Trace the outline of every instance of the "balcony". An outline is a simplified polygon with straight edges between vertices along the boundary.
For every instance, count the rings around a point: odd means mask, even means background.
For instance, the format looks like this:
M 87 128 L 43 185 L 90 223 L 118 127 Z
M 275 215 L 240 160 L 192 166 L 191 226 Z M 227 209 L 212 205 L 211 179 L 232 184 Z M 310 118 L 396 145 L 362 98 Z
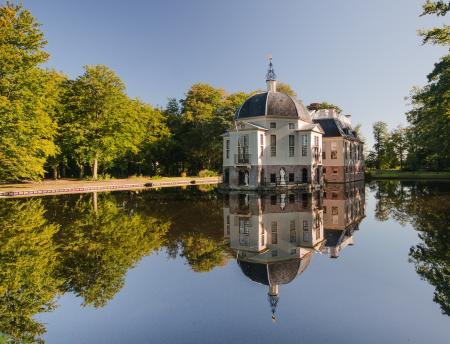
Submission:
M 234 156 L 234 160 L 235 164 L 250 164 L 251 158 L 251 154 L 247 154 L 243 153 L 245 154 L 235 154 Z

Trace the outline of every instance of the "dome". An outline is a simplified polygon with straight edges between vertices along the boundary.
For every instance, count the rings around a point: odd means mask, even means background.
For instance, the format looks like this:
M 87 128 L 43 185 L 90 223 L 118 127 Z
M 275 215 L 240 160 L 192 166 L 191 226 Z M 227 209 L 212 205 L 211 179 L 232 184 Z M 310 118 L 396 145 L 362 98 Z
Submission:
M 238 260 L 238 263 L 243 273 L 251 280 L 258 283 L 268 285 L 275 285 L 288 284 L 304 271 L 309 264 L 312 256 L 312 254 L 308 254 L 303 258 L 291 259 L 278 262 L 273 262 L 266 264 L 250 262 L 242 260 Z
M 238 110 L 235 117 L 236 120 L 252 117 L 259 117 L 263 116 L 272 117 L 283 117 L 300 119 L 311 124 L 312 121 L 308 111 L 302 103 L 291 97 L 281 92 L 264 92 L 253 95 L 246 100 Z

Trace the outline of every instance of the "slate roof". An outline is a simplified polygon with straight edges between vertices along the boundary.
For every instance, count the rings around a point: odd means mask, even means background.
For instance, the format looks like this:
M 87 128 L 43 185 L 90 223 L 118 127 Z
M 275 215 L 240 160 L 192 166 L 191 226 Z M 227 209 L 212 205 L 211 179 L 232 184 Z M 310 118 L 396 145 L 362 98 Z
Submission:
M 324 137 L 344 137 L 353 140 L 361 141 L 360 140 L 353 128 L 344 124 L 336 118 L 322 118 L 320 119 L 314 119 L 313 122 L 319 124 L 325 132 Z
M 241 106 L 236 113 L 235 119 L 239 119 L 262 116 L 268 116 L 294 118 L 299 118 L 305 122 L 312 123 L 312 121 L 308 111 L 302 103 L 291 97 L 281 92 L 262 92 L 254 95 L 248 98 Z
M 312 256 L 311 252 L 302 259 L 298 258 L 286 260 L 285 261 L 273 262 L 267 264 L 250 262 L 242 260 L 238 260 L 238 263 L 242 271 L 248 278 L 257 283 L 268 285 L 275 285 L 288 284 L 304 271 L 306 269 L 310 262 Z

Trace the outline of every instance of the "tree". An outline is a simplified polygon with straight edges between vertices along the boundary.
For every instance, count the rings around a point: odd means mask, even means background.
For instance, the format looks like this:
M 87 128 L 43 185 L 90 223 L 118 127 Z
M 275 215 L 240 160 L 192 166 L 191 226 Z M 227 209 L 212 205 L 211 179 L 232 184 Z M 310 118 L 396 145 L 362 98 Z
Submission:
M 92 197 L 83 197 L 69 207 L 65 208 L 57 218 L 61 223 L 61 230 L 58 234 L 56 241 L 60 250 L 60 263 L 58 267 L 58 274 L 65 281 L 61 289 L 65 292 L 72 292 L 84 299 L 84 305 L 91 305 L 95 307 L 103 307 L 123 287 L 125 274 L 131 268 L 144 256 L 161 247 L 164 242 L 164 237 L 169 227 L 170 223 L 164 220 L 136 213 L 128 213 L 118 207 L 116 200 L 110 194 L 101 194 L 97 196 L 93 194 Z
M 335 109 L 338 114 L 342 113 L 342 109 L 338 106 L 327 102 L 322 102 L 320 103 L 312 103 L 307 106 L 307 109 L 310 111 L 316 110 L 315 111 L 322 109 Z
M 389 137 L 389 133 L 388 128 L 386 122 L 378 121 L 373 124 L 373 134 L 375 143 L 373 147 L 376 155 L 376 168 L 378 169 L 386 167 L 386 151 Z
M 288 95 L 294 98 L 297 98 L 297 96 L 296 92 L 292 89 L 290 85 L 279 81 L 277 83 L 276 89 L 277 87 L 277 92 L 280 92 Z
M 6 333 L 23 342 L 35 342 L 39 336 L 45 332 L 44 326 L 33 319 L 36 314 L 52 310 L 55 306 L 54 298 L 58 295 L 62 280 L 57 277 L 55 272 L 58 261 L 58 254 L 53 241 L 56 234 L 59 229 L 58 225 L 50 223 L 45 217 L 46 212 L 41 199 L 35 199 L 25 200 L 4 200 L 0 205 L 0 331 Z
M 410 128 L 414 141 L 414 149 L 409 153 L 414 155 L 414 158 L 419 166 L 431 169 L 444 169 L 450 167 L 450 142 L 449 138 L 450 128 L 450 99 L 449 95 L 450 75 L 450 54 L 442 58 L 440 62 L 436 64 L 434 70 L 428 77 L 429 84 L 422 89 L 414 91 L 412 98 L 413 109 L 407 113 L 407 118 L 410 124 Z
M 125 94 L 125 86 L 118 76 L 110 69 L 102 65 L 85 66 L 85 73 L 76 79 L 67 82 L 66 89 L 63 99 L 65 115 L 60 123 L 63 140 L 79 166 L 81 177 L 86 164 L 91 166 L 93 179 L 97 179 L 99 165 L 107 166 L 115 159 L 124 155 L 128 152 L 137 153 L 139 145 L 143 138 L 143 134 L 140 115 L 143 111 L 143 105 L 137 101 L 131 102 Z
M 400 165 L 400 169 L 403 169 L 404 165 L 404 159 L 405 161 L 408 146 L 407 133 L 406 134 L 407 129 L 402 127 L 403 126 L 398 126 L 390 135 L 390 141 L 393 151 L 395 157 L 395 161 L 398 161 Z
M 14 5 L 8 2 L 0 7 L 0 167 L 0 180 L 35 180 L 44 176 L 44 164 L 47 158 L 56 153 L 56 147 L 53 141 L 56 130 L 55 124 L 50 117 L 57 100 L 57 89 L 60 78 L 57 73 L 42 70 L 38 66 L 47 61 L 49 55 L 43 49 L 46 44 L 40 25 L 36 22 L 30 12 L 26 10 L 20 5 Z
M 450 26 L 445 24 L 441 27 L 424 30 L 418 30 L 419 35 L 423 37 L 423 44 L 430 43 L 438 45 L 442 45 L 446 46 L 450 45 Z M 450 2 L 446 2 L 441 0 L 435 1 L 427 0 L 425 4 L 422 5 L 423 11 L 420 16 L 434 14 L 438 16 L 445 16 L 450 9 Z

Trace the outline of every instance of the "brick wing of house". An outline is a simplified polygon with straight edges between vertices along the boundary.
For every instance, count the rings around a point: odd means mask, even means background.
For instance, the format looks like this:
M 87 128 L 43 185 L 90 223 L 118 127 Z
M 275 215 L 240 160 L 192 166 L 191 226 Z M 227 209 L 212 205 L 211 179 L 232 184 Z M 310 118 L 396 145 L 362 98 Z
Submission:
M 351 124 L 350 116 L 345 116 L 337 113 L 336 109 L 323 109 L 310 112 L 314 123 L 319 124 L 324 131 L 322 142 L 322 154 L 323 174 L 325 182 L 340 183 L 356 181 L 364 179 L 364 166 L 363 143 L 357 135 Z

